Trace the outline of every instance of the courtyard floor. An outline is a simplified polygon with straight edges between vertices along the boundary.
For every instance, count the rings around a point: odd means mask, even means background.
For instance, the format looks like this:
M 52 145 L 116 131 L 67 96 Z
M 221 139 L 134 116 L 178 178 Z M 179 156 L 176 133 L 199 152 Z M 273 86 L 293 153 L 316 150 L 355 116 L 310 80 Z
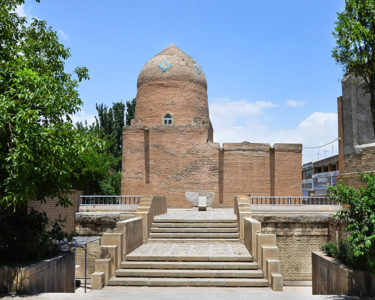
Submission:
M 209 208 L 205 211 L 198 211 L 196 207 L 192 209 L 168 209 L 167 214 L 159 215 L 154 218 L 157 220 L 190 220 L 194 221 L 201 220 L 207 221 L 214 220 L 226 220 L 230 221 L 237 222 L 237 217 L 234 213 L 234 209 Z
M 52 299 L 57 300 L 80 299 L 100 300 L 107 299 L 124 299 L 141 300 L 145 299 L 160 300 L 167 300 L 171 299 L 176 300 L 190 299 L 195 300 L 199 299 L 210 300 L 224 299 L 235 300 L 249 300 L 247 299 L 263 300 L 304 299 L 302 300 L 317 299 L 327 299 L 331 300 L 350 299 L 360 299 L 356 297 L 330 295 L 326 296 L 322 295 L 311 295 L 312 287 L 294 287 L 286 286 L 283 292 L 274 292 L 267 288 L 233 288 L 183 287 L 178 288 L 174 287 L 105 287 L 104 289 L 92 291 L 88 289 L 85 295 L 83 288 L 78 288 L 75 294 L 61 293 L 48 293 L 32 296 L 5 297 L 4 299 L 19 299 L 42 300 Z M 369 298 L 360 298 L 363 299 L 371 299 Z

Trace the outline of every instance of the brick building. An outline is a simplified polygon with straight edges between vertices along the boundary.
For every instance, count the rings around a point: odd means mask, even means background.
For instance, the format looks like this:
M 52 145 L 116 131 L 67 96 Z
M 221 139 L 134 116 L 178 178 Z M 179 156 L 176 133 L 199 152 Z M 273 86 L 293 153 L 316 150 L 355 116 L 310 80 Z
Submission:
M 369 172 L 375 173 L 375 136 L 371 112 L 370 97 L 370 93 L 366 91 L 366 86 L 364 81 L 351 75 L 346 75 L 342 81 L 342 96 L 337 98 L 338 110 L 339 160 L 340 179 L 343 179 L 344 183 L 356 186 L 363 186 L 356 171 Z
M 131 126 L 124 127 L 123 134 L 122 194 L 156 194 L 168 196 L 168 207 L 190 207 L 190 203 L 185 198 L 185 192 L 202 189 L 216 193 L 213 207 L 233 207 L 233 196 L 238 194 L 290 196 L 301 196 L 301 158 L 302 144 L 276 144 L 272 147 L 268 144 L 244 143 L 224 143 L 222 147 L 213 141 L 213 128 L 210 121 L 207 97 L 207 82 L 202 68 L 190 57 L 173 45 L 171 45 L 148 61 L 139 74 L 137 85 L 137 97 L 135 117 Z

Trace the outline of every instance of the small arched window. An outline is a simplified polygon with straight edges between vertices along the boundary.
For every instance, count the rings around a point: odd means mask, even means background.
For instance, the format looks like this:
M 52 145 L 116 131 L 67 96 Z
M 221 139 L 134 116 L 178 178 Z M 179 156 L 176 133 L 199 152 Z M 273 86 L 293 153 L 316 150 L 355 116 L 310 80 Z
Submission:
M 166 113 L 163 118 L 163 124 L 166 125 L 172 125 L 173 123 L 173 118 L 171 114 L 170 113 Z

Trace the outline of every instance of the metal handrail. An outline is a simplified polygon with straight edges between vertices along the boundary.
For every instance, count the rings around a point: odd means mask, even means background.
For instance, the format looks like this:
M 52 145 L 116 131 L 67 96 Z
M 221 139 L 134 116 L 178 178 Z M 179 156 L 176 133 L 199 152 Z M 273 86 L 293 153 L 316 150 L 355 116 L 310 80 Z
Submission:
M 141 196 L 142 195 L 81 195 L 79 198 L 79 204 L 83 206 L 88 205 L 123 205 L 130 204 L 134 205 L 139 204 Z
M 250 204 L 269 205 L 340 205 L 335 200 L 327 197 L 304 196 L 249 196 Z

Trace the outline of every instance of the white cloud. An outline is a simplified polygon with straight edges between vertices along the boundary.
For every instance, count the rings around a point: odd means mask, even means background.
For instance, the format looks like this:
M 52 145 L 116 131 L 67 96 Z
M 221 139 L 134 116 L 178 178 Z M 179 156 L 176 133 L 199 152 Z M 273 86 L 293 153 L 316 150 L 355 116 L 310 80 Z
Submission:
M 246 141 L 258 143 L 269 143 L 272 145 L 275 143 L 301 143 L 305 146 L 320 146 L 337 138 L 337 113 L 314 112 L 304 119 L 294 128 L 283 128 L 281 121 L 279 127 L 270 127 L 267 115 L 262 113 L 266 110 L 277 106 L 273 103 L 260 101 L 251 103 L 244 101 L 231 101 L 227 99 L 225 101 L 219 100 L 215 100 L 210 106 L 210 114 L 214 129 L 214 140 L 221 143 L 226 142 L 241 142 Z M 337 142 L 318 149 L 303 149 L 303 162 L 314 161 L 336 154 L 338 150 Z
M 68 37 L 66 33 L 62 30 L 59 30 L 57 31 L 60 36 L 65 40 L 68 40 Z
M 21 17 L 27 17 L 27 15 L 24 9 L 24 4 L 22 4 L 17 6 L 16 5 L 15 13 L 16 13 Z
M 286 105 L 290 107 L 302 107 L 307 103 L 304 101 L 288 100 L 284 102 L 286 103 Z
M 25 17 L 26 18 L 28 23 L 30 24 L 31 23 L 33 18 L 38 19 L 38 17 L 30 15 L 25 9 L 25 5 L 23 4 L 16 6 L 15 10 L 13 11 L 16 13 L 21 17 Z
M 279 106 L 271 102 L 264 101 L 248 102 L 244 100 L 234 101 L 225 98 L 221 98 L 215 100 L 210 106 L 210 111 L 215 114 L 219 113 L 220 114 L 224 113 L 227 116 L 232 114 L 239 115 L 237 114 L 244 115 L 258 115 L 263 113 L 263 109 L 276 107 Z
M 215 128 L 224 131 L 233 126 L 238 126 L 243 127 L 246 120 L 252 118 L 250 119 L 254 119 L 263 116 L 264 110 L 271 109 L 277 107 L 277 105 L 271 102 L 263 101 L 250 102 L 243 100 L 236 101 L 232 101 L 228 99 L 216 99 L 209 105 L 210 114 L 212 123 L 215 124 Z
M 95 115 L 93 114 L 87 114 L 85 111 L 81 110 L 81 111 L 77 113 L 74 115 L 70 116 L 73 124 L 77 124 L 75 123 L 80 122 L 86 123 L 84 122 L 87 121 L 87 124 L 90 125 L 94 123 L 95 121 Z

